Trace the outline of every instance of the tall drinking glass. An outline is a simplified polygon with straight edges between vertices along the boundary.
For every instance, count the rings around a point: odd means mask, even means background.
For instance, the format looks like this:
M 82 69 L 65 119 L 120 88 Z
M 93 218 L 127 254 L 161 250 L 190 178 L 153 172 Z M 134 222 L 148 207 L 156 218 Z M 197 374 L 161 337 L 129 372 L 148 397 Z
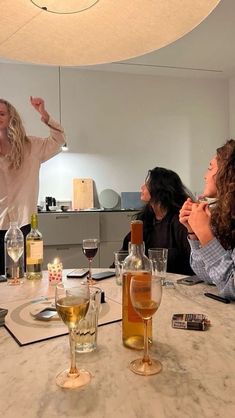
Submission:
M 147 277 L 143 280 L 141 276 L 134 275 L 131 277 L 130 290 L 130 298 L 134 309 L 137 313 L 144 321 L 144 353 L 143 358 L 139 358 L 131 362 L 130 369 L 135 373 L 141 375 L 151 375 L 159 373 L 162 367 L 161 363 L 156 359 L 151 359 L 149 355 L 148 340 L 148 323 L 152 317 L 159 307 L 161 302 L 162 294 L 162 288 L 161 279 L 157 277 L 153 276 Z
M 88 258 L 89 264 L 89 270 L 87 280 L 89 284 L 93 284 L 96 282 L 92 280 L 92 274 L 91 267 L 92 261 L 96 254 L 98 250 L 98 239 L 92 238 L 90 239 L 84 239 L 82 245 L 83 252 L 86 257 Z
M 79 284 L 74 287 L 70 287 L 66 284 L 61 283 L 56 286 L 55 302 L 57 311 L 63 321 L 69 328 L 71 363 L 70 369 L 66 369 L 57 375 L 56 380 L 57 385 L 61 387 L 70 389 L 84 386 L 90 382 L 91 376 L 89 372 L 85 370 L 78 370 L 76 366 L 75 350 L 76 336 L 76 330 L 80 320 L 84 318 L 88 310 L 89 304 L 89 287 L 88 283 Z
M 168 255 L 168 249 L 166 248 L 150 248 L 148 251 L 148 256 L 152 263 L 152 267 L 154 275 L 161 278 L 162 282 L 162 285 L 167 287 L 171 287 L 174 285 L 172 281 L 166 280 L 167 265 Z
M 118 285 L 122 285 L 122 269 L 125 258 L 129 255 L 129 252 L 120 250 L 121 251 L 118 251 L 114 252 L 115 271 L 116 278 L 116 282 Z

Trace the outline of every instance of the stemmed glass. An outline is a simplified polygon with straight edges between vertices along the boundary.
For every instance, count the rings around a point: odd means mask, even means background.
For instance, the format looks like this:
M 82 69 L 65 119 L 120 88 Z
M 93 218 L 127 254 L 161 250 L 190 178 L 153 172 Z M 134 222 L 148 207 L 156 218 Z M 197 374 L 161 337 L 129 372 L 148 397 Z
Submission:
M 142 375 L 151 375 L 159 373 L 162 367 L 161 363 L 156 359 L 151 359 L 149 355 L 148 338 L 148 323 L 152 317 L 159 307 L 161 302 L 162 292 L 162 288 L 161 279 L 155 276 L 146 277 L 144 280 L 141 276 L 134 275 L 131 277 L 130 290 L 130 298 L 134 309 L 143 320 L 144 322 L 144 353 L 143 358 L 136 359 L 130 363 L 130 369 L 135 373 Z
M 66 284 L 61 283 L 56 286 L 55 301 L 57 311 L 63 321 L 69 328 L 71 363 L 70 369 L 66 369 L 57 375 L 56 380 L 57 385 L 63 388 L 69 388 L 67 389 L 78 388 L 84 386 L 90 382 L 91 376 L 89 372 L 85 370 L 78 370 L 76 366 L 75 350 L 76 334 L 77 327 L 80 320 L 84 319 L 89 307 L 90 296 L 88 283 L 81 283 L 74 287 L 70 287 Z
M 93 284 L 96 282 L 92 280 L 92 276 L 91 267 L 92 261 L 96 254 L 98 250 L 98 239 L 93 238 L 91 239 L 84 239 L 82 245 L 83 252 L 86 257 L 88 258 L 89 264 L 89 270 L 87 280 L 89 284 Z
M 12 278 L 8 279 L 8 283 L 12 285 L 16 285 L 21 283 L 19 277 L 19 266 L 17 266 L 19 259 L 22 255 L 24 250 L 24 243 L 22 238 L 22 241 L 12 239 L 8 239 L 6 245 L 6 249 L 8 254 L 13 261 L 12 272 Z

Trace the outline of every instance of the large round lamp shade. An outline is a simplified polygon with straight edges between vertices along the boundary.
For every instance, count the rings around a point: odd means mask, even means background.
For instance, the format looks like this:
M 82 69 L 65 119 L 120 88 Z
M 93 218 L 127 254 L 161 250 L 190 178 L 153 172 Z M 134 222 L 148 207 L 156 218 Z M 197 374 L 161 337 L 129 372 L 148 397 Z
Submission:
M 83 66 L 121 61 L 151 52 L 169 44 L 178 39 L 190 31 L 206 18 L 221 0 L 15 0 L 0 0 L 0 57 L 29 63 L 68 66 Z

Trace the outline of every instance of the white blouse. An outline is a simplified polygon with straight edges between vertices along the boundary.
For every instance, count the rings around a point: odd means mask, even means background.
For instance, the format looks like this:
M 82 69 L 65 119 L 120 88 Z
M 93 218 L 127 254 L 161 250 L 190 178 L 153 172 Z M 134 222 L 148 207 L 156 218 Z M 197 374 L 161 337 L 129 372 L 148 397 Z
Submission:
M 30 223 L 31 214 L 37 212 L 37 204 L 39 188 L 39 172 L 41 164 L 60 152 L 62 146 L 65 142 L 65 138 L 63 129 L 59 123 L 50 118 L 48 124 L 50 131 L 50 135 L 46 138 L 42 138 L 31 136 L 28 137 L 29 141 L 25 146 L 25 150 L 23 163 L 19 169 L 10 169 L 8 160 L 3 156 L 0 155 L 0 230 L 8 230 L 11 221 L 17 221 L 19 228 Z

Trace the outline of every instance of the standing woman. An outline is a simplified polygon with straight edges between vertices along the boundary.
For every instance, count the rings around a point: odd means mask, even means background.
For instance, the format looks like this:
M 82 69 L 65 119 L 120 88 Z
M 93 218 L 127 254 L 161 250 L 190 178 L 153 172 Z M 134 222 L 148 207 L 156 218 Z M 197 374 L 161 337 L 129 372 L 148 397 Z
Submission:
M 46 124 L 50 130 L 50 135 L 46 138 L 42 138 L 27 136 L 20 117 L 14 106 L 4 99 L 0 99 L 0 274 L 4 274 L 4 236 L 12 221 L 17 221 L 25 237 L 30 230 L 30 220 L 31 214 L 37 212 L 37 203 L 39 187 L 39 172 L 41 163 L 49 159 L 59 152 L 65 141 L 63 128 L 51 118 L 45 108 L 43 99 L 30 97 L 31 104 L 40 115 L 42 122 Z
M 145 204 L 143 210 L 136 215 L 137 219 L 142 220 L 146 255 L 148 255 L 148 248 L 168 248 L 168 254 L 167 271 L 172 273 L 185 274 L 193 274 L 189 261 L 190 255 L 190 248 L 187 237 L 187 230 L 179 221 L 179 211 L 184 201 L 189 197 L 194 198 L 183 184 L 178 174 L 171 170 L 160 167 L 156 167 L 148 172 L 147 178 L 141 188 L 141 199 Z M 128 244 L 130 240 L 130 233 L 124 238 L 122 250 L 128 250 Z
M 235 299 L 235 140 L 231 139 L 226 142 L 225 145 L 217 149 L 217 154 L 210 162 L 205 178 L 204 197 L 216 198 L 215 204 L 209 208 L 206 202 L 195 204 L 189 199 L 185 202 L 180 212 L 180 222 L 187 228 L 189 240 L 191 248 L 191 265 L 196 274 L 206 282 L 215 284 L 222 295 L 231 299 Z

